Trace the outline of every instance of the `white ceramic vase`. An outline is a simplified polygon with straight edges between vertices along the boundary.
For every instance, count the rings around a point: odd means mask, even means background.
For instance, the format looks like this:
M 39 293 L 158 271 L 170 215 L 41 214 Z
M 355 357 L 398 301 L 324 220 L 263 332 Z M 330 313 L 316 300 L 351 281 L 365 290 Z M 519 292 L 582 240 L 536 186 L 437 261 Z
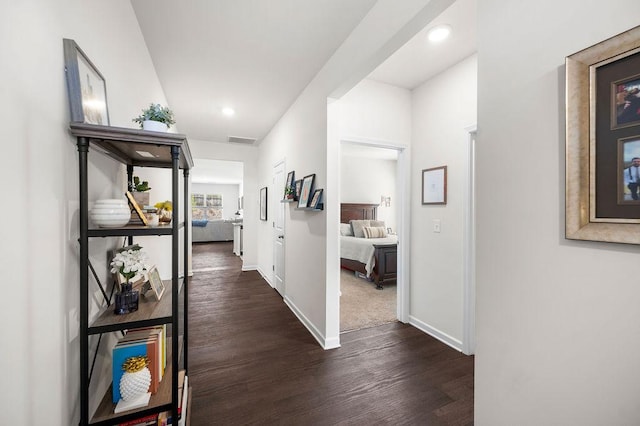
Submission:
M 102 199 L 96 201 L 90 212 L 90 219 L 96 226 L 106 228 L 115 228 L 124 226 L 130 221 L 131 214 L 126 200 L 122 199 Z
M 160 132 L 167 132 L 168 130 L 168 126 L 164 123 L 156 121 L 150 120 L 146 120 L 142 122 L 143 128 L 143 130 L 153 131 Z

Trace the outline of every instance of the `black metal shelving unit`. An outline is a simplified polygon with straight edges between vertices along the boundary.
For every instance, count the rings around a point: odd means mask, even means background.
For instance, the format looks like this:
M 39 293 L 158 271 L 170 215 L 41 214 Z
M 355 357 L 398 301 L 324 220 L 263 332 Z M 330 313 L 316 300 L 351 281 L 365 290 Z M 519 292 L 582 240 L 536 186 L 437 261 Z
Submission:
M 133 129 L 78 123 L 70 123 L 71 134 L 76 137 L 79 155 L 80 251 L 80 425 L 113 425 L 163 411 L 172 411 L 173 424 L 177 424 L 178 412 L 178 373 L 182 360 L 182 367 L 188 372 L 188 321 L 188 233 L 190 228 L 179 222 L 179 169 L 183 170 L 184 191 L 183 189 L 184 219 L 188 217 L 189 196 L 188 185 L 189 170 L 194 166 L 186 137 L 180 134 L 153 132 Z M 107 307 L 89 325 L 89 268 L 93 269 L 89 260 L 89 244 L 91 238 L 112 237 L 127 237 L 131 245 L 135 236 L 162 235 L 171 237 L 172 279 L 166 282 L 168 293 L 159 301 L 141 301 L 139 311 L 121 316 L 113 314 L 111 305 Z M 159 389 L 147 407 L 118 414 L 113 413 L 114 404 L 110 401 L 110 391 L 106 394 L 92 418 L 89 412 L 89 387 L 93 365 L 89 352 L 89 338 L 93 335 L 99 335 L 98 346 L 103 333 L 164 324 L 171 325 L 171 345 L 167 344 L 167 366 Z M 126 165 L 129 184 L 132 180 L 134 167 L 147 167 L 170 168 L 172 172 L 172 201 L 175 214 L 170 226 L 150 227 L 133 225 L 120 228 L 89 228 L 88 203 L 88 157 L 90 150 L 98 151 Z M 179 277 L 179 228 L 184 228 L 184 242 L 183 246 L 184 264 L 183 277 Z M 181 296 L 184 308 L 182 312 L 178 309 Z M 107 301 L 106 293 L 98 282 Z M 181 414 L 187 416 L 186 410 Z

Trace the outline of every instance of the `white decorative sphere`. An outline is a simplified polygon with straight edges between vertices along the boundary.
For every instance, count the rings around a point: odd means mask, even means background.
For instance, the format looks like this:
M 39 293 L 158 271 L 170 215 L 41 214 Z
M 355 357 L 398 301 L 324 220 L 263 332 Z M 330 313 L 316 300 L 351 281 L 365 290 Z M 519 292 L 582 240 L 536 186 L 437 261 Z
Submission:
M 151 382 L 151 374 L 148 368 L 146 367 L 141 370 L 133 373 L 125 372 L 121 378 L 119 386 L 120 390 L 121 398 L 126 401 L 130 401 L 143 394 L 147 393 Z

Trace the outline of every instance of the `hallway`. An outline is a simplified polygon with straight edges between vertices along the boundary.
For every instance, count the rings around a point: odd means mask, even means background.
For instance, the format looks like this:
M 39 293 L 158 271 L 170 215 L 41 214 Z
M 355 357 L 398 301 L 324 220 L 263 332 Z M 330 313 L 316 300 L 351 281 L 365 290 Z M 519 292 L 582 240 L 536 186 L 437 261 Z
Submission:
M 231 242 L 193 245 L 193 275 L 189 292 L 189 384 L 193 387 L 191 426 L 254 424 L 321 425 L 350 424 L 374 424 L 473 425 L 473 357 L 465 356 L 411 326 L 395 323 L 356 331 L 341 335 L 341 348 L 325 352 L 257 271 L 241 272 L 241 259 L 233 254 Z

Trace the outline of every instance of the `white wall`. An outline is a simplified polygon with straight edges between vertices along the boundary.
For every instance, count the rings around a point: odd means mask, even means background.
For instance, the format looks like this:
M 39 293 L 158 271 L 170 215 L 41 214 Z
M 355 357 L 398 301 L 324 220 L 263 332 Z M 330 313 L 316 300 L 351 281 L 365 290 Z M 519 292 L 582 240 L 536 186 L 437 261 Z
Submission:
M 367 79 L 364 79 L 338 101 L 340 140 L 390 147 L 408 147 L 411 142 L 411 92 L 406 89 Z M 358 202 L 379 203 L 381 195 L 391 196 L 391 207 L 378 207 L 378 218 L 386 221 L 388 226 L 397 229 L 396 214 L 399 199 L 396 193 L 396 169 L 397 161 L 371 160 L 346 160 L 344 155 L 341 159 L 340 193 L 340 202 Z M 373 179 L 375 184 L 367 185 Z
M 385 221 L 386 226 L 395 230 L 397 228 L 395 211 L 399 200 L 396 196 L 396 160 L 385 160 L 343 155 L 341 159 L 340 186 L 341 194 L 341 203 L 380 203 L 382 195 L 391 197 L 391 207 L 379 206 L 377 210 L 377 219 Z
M 132 118 L 151 101 L 166 102 L 128 0 L 101 0 L 92 2 L 51 0 L 34 0 L 24 2 L 5 2 L 0 18 L 1 52 L 5 58 L 0 85 L 0 111 L 3 117 L 3 149 L 7 160 L 1 169 L 5 197 L 14 208 L 5 209 L 7 226 L 3 232 L 2 268 L 11 278 L 4 287 L 12 295 L 0 314 L 3 325 L 0 337 L 4 344 L 0 361 L 6 385 L 1 391 L 4 423 L 27 425 L 76 425 L 79 418 L 79 371 L 78 310 L 79 306 L 78 237 L 78 171 L 75 141 L 68 133 L 69 112 L 64 73 L 62 39 L 66 37 L 76 41 L 106 78 L 109 110 L 112 126 L 133 127 Z M 121 196 L 126 187 L 123 167 L 99 154 L 90 154 L 90 178 L 89 199 Z M 91 259 L 102 278 L 107 278 L 106 251 L 117 243 L 114 239 L 99 239 L 91 242 Z M 90 392 L 100 399 L 106 371 L 107 385 L 110 380 L 110 365 L 101 357 Z M 92 291 L 97 289 L 91 280 Z
M 294 170 L 297 177 L 315 172 L 317 187 L 324 188 L 325 210 L 319 214 L 296 210 L 289 206 L 285 219 L 286 232 L 285 263 L 285 301 L 322 345 L 326 348 L 338 346 L 339 342 L 339 315 L 337 311 L 339 286 L 338 250 L 337 241 L 339 222 L 339 182 L 334 177 L 339 163 L 340 119 L 335 107 L 328 105 L 329 98 L 339 98 L 372 71 L 374 67 L 408 40 L 449 5 L 451 1 L 430 2 L 425 0 L 397 2 L 386 0 L 377 3 L 329 60 L 281 119 L 263 140 L 259 148 L 260 162 L 258 186 L 267 186 L 272 190 L 273 165 L 285 158 L 287 171 Z M 269 272 L 273 263 L 272 228 L 270 221 L 258 224 L 259 268 Z M 335 241 L 327 242 L 326 235 L 336 235 Z M 245 194 L 250 190 L 245 185 Z
M 340 99 L 340 135 L 343 140 L 368 141 L 384 144 L 398 145 L 409 144 L 411 139 L 411 91 L 406 89 L 368 79 L 364 79 Z
M 577 0 L 525 2 L 482 0 L 478 2 L 479 51 L 477 169 L 477 339 L 476 356 L 475 407 L 476 425 L 630 425 L 639 423 L 640 365 L 637 354 L 640 350 L 640 286 L 634 270 L 640 254 L 637 246 L 565 240 L 564 231 L 565 57 L 638 25 L 640 3 L 634 0 L 621 0 L 613 3 Z
M 239 184 L 216 184 L 192 183 L 192 193 L 209 194 L 221 194 L 223 207 L 222 219 L 235 219 L 235 213 L 238 209 L 239 188 Z
M 463 235 L 464 180 L 467 174 L 467 158 L 468 132 L 464 128 L 476 124 L 477 104 L 477 57 L 473 55 L 424 83 L 412 92 L 413 108 L 411 247 L 411 293 L 410 322 L 420 328 L 442 338 L 454 347 L 461 348 L 463 336 Z M 447 165 L 447 205 L 421 205 L 422 170 Z M 433 220 L 441 220 L 441 233 L 433 233 Z
M 217 160 L 237 161 L 243 163 L 243 182 L 241 190 L 244 198 L 243 221 L 243 270 L 253 270 L 258 269 L 258 247 L 259 197 L 258 172 L 258 148 L 254 146 L 196 140 L 190 140 L 189 143 L 193 158 Z

